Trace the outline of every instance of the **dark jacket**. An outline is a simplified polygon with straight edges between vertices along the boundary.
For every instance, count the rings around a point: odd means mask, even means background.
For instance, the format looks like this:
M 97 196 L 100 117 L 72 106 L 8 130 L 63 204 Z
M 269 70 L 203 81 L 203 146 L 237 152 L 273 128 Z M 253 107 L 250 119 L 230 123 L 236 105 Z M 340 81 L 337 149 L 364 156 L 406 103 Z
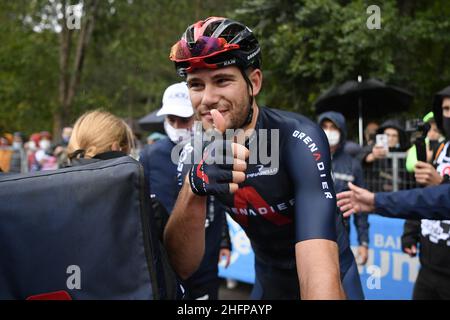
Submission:
M 424 219 L 419 226 L 414 229 L 414 224 L 410 222 L 405 223 L 405 227 L 408 227 L 410 232 L 405 237 L 406 244 L 420 241 L 420 260 L 423 267 L 427 269 L 450 277 L 450 213 L 445 220 L 437 221 Z M 433 104 L 433 112 L 436 123 L 439 129 L 445 134 L 443 126 L 442 101 L 444 97 L 450 97 L 450 85 L 437 93 L 436 93 Z M 443 176 L 443 168 L 449 164 L 450 150 L 449 142 L 447 142 L 443 149 L 441 149 L 434 159 L 433 163 Z M 435 202 L 435 208 L 429 208 L 430 211 L 446 206 L 446 202 L 441 198 L 440 202 Z M 448 179 L 446 179 L 443 184 L 448 186 Z M 442 192 L 434 195 L 440 196 Z M 450 212 L 449 207 L 446 212 Z M 448 200 L 448 194 L 445 200 Z M 440 190 L 445 190 L 445 187 Z M 418 233 L 413 233 L 414 230 Z
M 438 186 L 401 191 L 393 193 L 376 193 L 375 200 L 376 212 L 384 216 L 397 218 L 443 220 L 450 219 L 450 184 L 443 184 Z M 434 221 L 422 220 L 422 233 L 420 236 L 420 257 L 421 265 L 426 268 L 450 277 L 450 221 Z M 409 224 L 407 227 L 402 246 L 410 246 L 418 241 L 417 229 L 417 223 L 415 230 L 413 225 Z M 427 227 L 427 221 L 432 227 Z
M 380 215 L 387 217 L 405 219 L 422 219 L 443 220 L 450 219 L 450 184 L 440 184 L 442 185 L 423 188 L 417 188 L 409 190 L 405 190 L 396 192 L 380 192 L 375 194 L 375 212 Z
M 335 189 L 336 193 L 349 190 L 348 187 L 348 182 L 351 182 L 361 187 L 365 187 L 362 169 L 360 162 L 344 151 L 344 147 L 346 144 L 346 134 L 347 130 L 344 116 L 342 114 L 331 111 L 320 115 L 318 119 L 319 124 L 326 120 L 332 121 L 340 131 L 341 136 L 338 148 L 332 156 L 332 169 L 334 180 Z M 368 245 L 369 241 L 368 230 L 369 226 L 367 214 L 361 214 L 359 215 L 354 215 L 353 221 L 357 231 L 359 245 Z M 350 228 L 349 218 L 343 220 L 349 233 Z
M 150 184 L 152 186 L 151 191 L 152 197 L 157 198 L 163 205 L 168 213 L 171 212 L 175 203 L 178 193 L 176 174 L 177 165 L 171 161 L 171 151 L 175 144 L 169 138 L 163 138 L 150 145 L 146 145 L 141 152 L 139 160 L 144 168 L 144 173 Z
M 450 97 L 450 86 L 449 86 L 436 93 L 435 95 L 433 105 L 433 110 L 434 118 L 439 129 L 444 133 L 443 127 L 442 124 L 442 101 L 444 97 Z
M 172 162 L 171 157 L 172 150 L 175 145 L 170 139 L 165 138 L 145 147 L 141 152 L 139 161 L 141 162 L 144 168 L 144 172 L 151 186 L 151 196 L 159 200 L 169 213 L 173 210 L 179 189 L 177 181 L 177 165 Z M 200 266 L 194 274 L 188 279 L 182 282 L 188 291 L 191 288 L 197 287 L 217 279 L 219 252 L 221 248 L 226 248 L 231 249 L 231 242 L 228 230 L 228 225 L 226 221 L 225 211 L 221 204 L 212 197 L 208 197 L 207 210 L 205 225 L 205 254 Z
M 425 219 L 421 221 L 407 220 L 404 226 L 404 233 L 402 237 L 402 248 L 409 247 L 420 242 L 420 260 L 422 267 L 439 274 L 444 274 L 450 277 L 450 220 L 444 220 L 438 221 Z M 446 208 L 449 193 L 445 191 L 449 186 L 444 179 L 444 186 L 438 189 L 432 188 L 427 188 L 422 192 L 423 196 L 422 200 L 426 200 L 434 207 L 427 208 L 425 201 L 415 202 L 413 198 L 413 204 L 420 206 L 423 211 L 431 211 L 426 213 L 431 213 L 436 210 L 441 210 L 444 215 L 450 212 L 450 208 Z M 444 97 L 450 97 L 450 86 L 445 88 L 436 94 L 433 105 L 433 111 L 435 120 L 441 132 L 444 132 L 442 122 L 442 101 Z M 434 160 L 433 164 L 437 167 L 448 162 L 450 148 L 446 146 L 440 149 L 439 153 L 434 155 Z M 439 156 L 444 149 L 446 153 L 446 157 Z M 437 219 L 434 217 L 429 217 L 429 219 Z M 449 213 L 446 219 L 450 219 Z

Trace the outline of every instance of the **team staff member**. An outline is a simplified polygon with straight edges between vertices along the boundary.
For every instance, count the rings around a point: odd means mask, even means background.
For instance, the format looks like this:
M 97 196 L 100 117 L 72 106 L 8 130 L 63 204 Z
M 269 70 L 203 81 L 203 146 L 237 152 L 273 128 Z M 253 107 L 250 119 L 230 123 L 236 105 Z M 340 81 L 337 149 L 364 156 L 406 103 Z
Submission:
M 186 82 L 171 84 L 164 92 L 162 108 L 158 111 L 157 116 L 165 116 L 164 126 L 167 137 L 159 140 L 152 144 L 145 147 L 141 153 L 140 160 L 144 168 L 144 172 L 148 179 L 154 207 L 163 206 L 165 210 L 154 210 L 159 216 L 163 229 L 167 213 L 172 211 L 177 195 L 177 165 L 171 161 L 172 149 L 179 143 L 185 143 L 190 140 L 194 121 L 192 107 Z M 219 257 L 225 257 L 226 261 L 230 263 L 231 245 L 224 209 L 211 195 L 209 199 L 208 213 L 204 221 L 205 235 L 205 252 L 199 269 L 191 276 L 182 283 L 186 291 L 185 299 L 217 300 L 220 281 L 218 274 L 218 265 Z

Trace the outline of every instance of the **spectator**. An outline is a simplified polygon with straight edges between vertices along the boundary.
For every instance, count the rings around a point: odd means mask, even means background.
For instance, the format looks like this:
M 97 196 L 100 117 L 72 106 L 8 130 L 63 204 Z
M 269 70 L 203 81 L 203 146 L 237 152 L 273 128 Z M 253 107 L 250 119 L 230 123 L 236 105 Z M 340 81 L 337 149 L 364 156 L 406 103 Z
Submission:
M 167 137 L 165 135 L 158 132 L 152 132 L 147 138 L 147 144 L 151 145 L 152 144 L 162 139 L 163 139 Z
M 365 129 L 364 132 L 365 144 L 370 146 L 375 144 L 375 139 L 377 132 L 379 128 L 379 124 L 376 122 L 372 121 L 367 124 Z
M 35 156 L 36 153 L 38 149 L 39 151 L 39 142 L 41 139 L 41 137 L 39 133 L 33 133 L 30 137 L 29 141 L 27 142 L 25 147 L 27 155 L 28 169 L 31 172 L 39 171 L 41 169 L 40 168 Z
M 13 141 L 12 135 L 7 133 L 6 133 L 1 136 L 0 137 L 0 168 L 1 168 L 3 172 L 9 172 L 10 170 L 11 162 L 13 151 L 11 147 L 11 145 Z
M 348 190 L 347 183 L 352 182 L 356 185 L 364 187 L 364 182 L 362 169 L 360 163 L 345 151 L 346 140 L 347 132 L 345 118 L 341 113 L 330 111 L 319 115 L 318 121 L 325 133 L 328 139 L 332 160 L 332 168 L 334 179 L 335 192 L 338 193 Z M 366 264 L 368 257 L 368 253 L 369 235 L 368 230 L 369 226 L 367 213 L 353 216 L 353 220 L 357 233 L 359 245 L 357 252 L 358 256 L 357 259 L 358 263 L 362 265 Z M 350 233 L 350 219 L 345 218 L 344 222 L 347 232 Z
M 430 127 L 427 133 L 427 138 L 426 136 L 425 141 L 427 148 L 427 162 L 432 163 L 439 149 L 444 146 L 445 138 L 439 130 L 435 121 L 433 112 L 429 112 L 423 119 L 423 123 L 429 123 Z M 417 150 L 414 144 L 408 151 L 407 153 L 406 168 L 408 172 L 414 172 L 417 161 Z
M 417 254 L 418 250 L 417 244 L 420 243 L 420 259 L 422 267 L 420 271 L 414 288 L 413 297 L 414 300 L 425 299 L 450 299 L 450 290 L 448 290 L 450 283 L 450 220 L 443 220 L 439 221 L 435 220 L 424 219 L 420 221 L 406 220 L 404 227 L 404 232 L 402 238 L 402 248 L 404 252 L 413 257 Z M 446 123 L 450 123 L 450 87 L 447 87 L 435 96 L 434 113 L 437 121 L 432 118 L 426 120 L 432 120 L 432 129 L 428 132 L 429 146 L 434 139 L 438 141 L 432 156 L 429 157 L 430 162 L 434 162 L 434 167 L 431 163 L 419 162 L 416 161 L 414 169 L 417 182 L 424 186 L 434 186 L 444 183 L 448 183 L 448 179 L 444 178 L 450 166 L 448 141 L 445 145 L 439 144 L 440 135 L 437 127 L 442 129 L 447 139 L 450 135 L 450 130 Z
M 61 140 L 58 144 L 54 146 L 53 157 L 54 155 L 57 159 L 58 167 L 60 168 L 66 166 L 68 162 L 67 152 L 67 148 L 72 132 L 73 128 L 71 127 L 64 127 L 62 131 L 61 138 Z
M 11 160 L 11 165 L 10 172 L 13 173 L 21 173 L 22 171 L 22 165 L 23 157 L 25 157 L 25 155 L 23 147 L 23 137 L 21 133 L 19 132 L 15 132 L 14 135 L 12 147 L 13 148 L 13 152 Z
M 102 111 L 91 111 L 82 115 L 75 124 L 73 130 L 67 149 L 69 159 L 71 165 L 75 165 L 94 162 L 128 155 L 134 145 L 133 136 L 130 128 L 124 121 L 108 112 Z
M 360 149 L 358 155 L 357 153 L 356 157 L 362 164 L 364 162 L 365 158 L 372 150 L 375 144 L 376 135 L 379 128 L 379 124 L 377 122 L 371 121 L 366 126 L 364 130 L 364 144 L 363 148 Z
M 388 150 L 383 146 L 376 144 L 365 149 L 361 157 L 367 185 L 370 190 L 375 192 L 382 191 L 393 191 L 393 166 L 392 159 L 387 157 L 389 152 L 402 152 L 406 151 L 408 146 L 406 133 L 398 120 L 392 119 L 384 122 L 377 131 L 377 134 L 385 134 L 387 137 Z M 411 188 L 415 186 L 413 177 L 405 172 L 399 172 L 398 179 L 398 185 L 399 189 Z M 398 163 L 398 168 L 405 168 L 405 160 L 402 158 L 396 160 Z
M 57 158 L 53 154 L 51 148 L 52 147 L 51 140 L 51 134 L 46 131 L 41 131 L 40 134 L 39 149 L 36 151 L 35 156 L 38 171 L 39 170 L 54 170 L 58 168 Z

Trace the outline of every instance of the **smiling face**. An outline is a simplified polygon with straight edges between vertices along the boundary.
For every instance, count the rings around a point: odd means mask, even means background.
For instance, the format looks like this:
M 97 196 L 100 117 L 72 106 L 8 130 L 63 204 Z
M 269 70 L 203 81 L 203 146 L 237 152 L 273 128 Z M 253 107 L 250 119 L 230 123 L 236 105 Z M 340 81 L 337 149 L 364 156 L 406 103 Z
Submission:
M 192 105 L 195 111 L 196 118 L 201 121 L 205 129 L 211 128 L 213 123 L 210 111 L 215 108 L 223 115 L 227 129 L 237 129 L 243 124 L 246 119 L 249 112 L 250 94 L 246 81 L 238 68 L 233 66 L 222 68 L 213 70 L 207 69 L 200 69 L 188 74 L 187 81 Z M 254 97 L 259 91 L 259 86 L 255 87 L 255 83 L 253 82 L 254 74 L 260 72 L 257 68 L 250 73 L 249 78 L 252 82 L 254 87 L 253 92 Z

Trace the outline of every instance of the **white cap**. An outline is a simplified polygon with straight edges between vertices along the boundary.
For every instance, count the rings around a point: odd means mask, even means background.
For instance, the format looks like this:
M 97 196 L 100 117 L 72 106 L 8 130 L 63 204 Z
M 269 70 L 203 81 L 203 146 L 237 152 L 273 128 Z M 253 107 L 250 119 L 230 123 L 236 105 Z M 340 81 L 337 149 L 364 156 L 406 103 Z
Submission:
M 188 88 L 186 82 L 182 82 L 171 85 L 167 88 L 164 93 L 162 101 L 162 108 L 157 112 L 156 116 L 167 115 L 173 115 L 186 118 L 191 117 L 194 113 L 190 99 L 189 94 Z

